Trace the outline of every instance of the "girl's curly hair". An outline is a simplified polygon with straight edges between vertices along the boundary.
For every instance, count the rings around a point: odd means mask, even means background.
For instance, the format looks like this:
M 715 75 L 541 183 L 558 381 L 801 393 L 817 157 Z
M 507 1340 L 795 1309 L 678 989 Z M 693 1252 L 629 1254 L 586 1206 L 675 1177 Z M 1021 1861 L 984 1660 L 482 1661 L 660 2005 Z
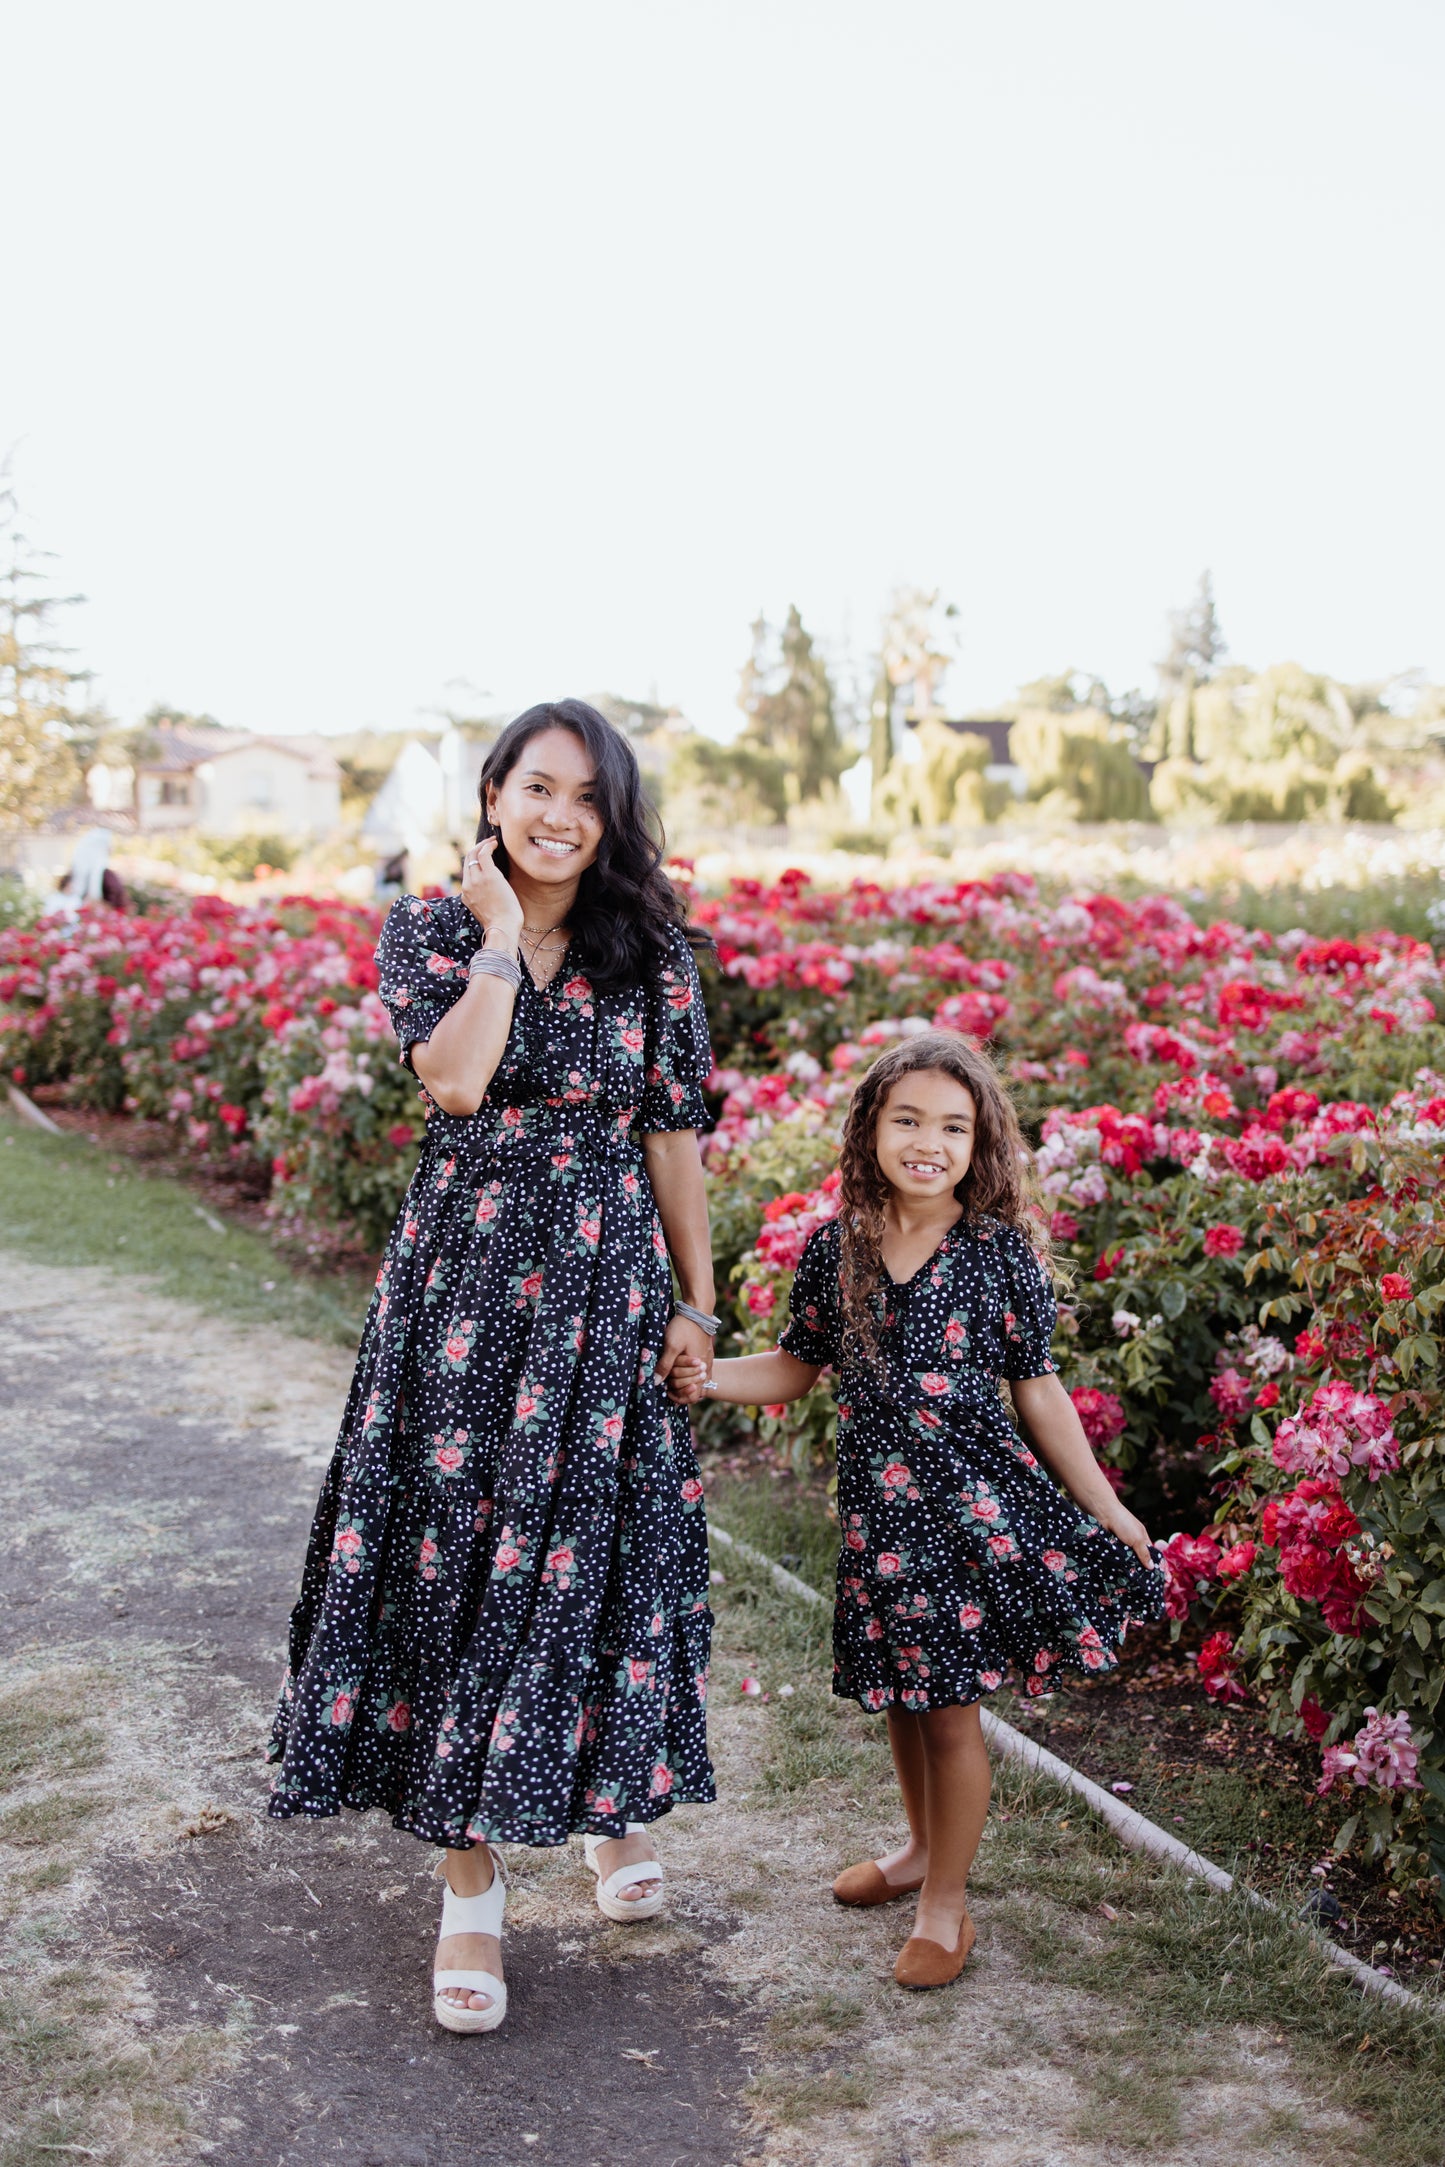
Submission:
M 879 1351 L 876 1295 L 885 1278 L 881 1243 L 889 1188 L 877 1162 L 876 1139 L 879 1116 L 894 1085 L 905 1075 L 932 1070 L 948 1076 L 971 1094 L 976 1109 L 973 1151 L 969 1168 L 954 1192 L 967 1219 L 989 1219 L 1015 1228 L 1028 1242 L 1053 1280 L 1063 1277 L 1052 1256 L 1047 1223 L 1034 1172 L 1033 1155 L 1025 1141 L 1014 1105 L 991 1057 L 969 1039 L 949 1030 L 930 1029 L 896 1043 L 869 1068 L 857 1085 L 846 1118 L 840 1153 L 840 1286 L 845 1341 L 856 1360 L 876 1361 Z

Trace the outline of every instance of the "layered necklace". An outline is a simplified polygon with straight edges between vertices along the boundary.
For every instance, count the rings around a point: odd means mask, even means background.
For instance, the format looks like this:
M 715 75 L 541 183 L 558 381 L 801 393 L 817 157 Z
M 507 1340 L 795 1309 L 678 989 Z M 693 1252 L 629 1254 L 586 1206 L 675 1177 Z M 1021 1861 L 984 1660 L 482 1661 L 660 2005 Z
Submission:
M 530 972 L 538 958 L 549 960 L 556 943 L 560 940 L 564 950 L 567 936 L 562 925 L 541 929 L 529 927 L 524 923 L 519 936 L 519 945 Z

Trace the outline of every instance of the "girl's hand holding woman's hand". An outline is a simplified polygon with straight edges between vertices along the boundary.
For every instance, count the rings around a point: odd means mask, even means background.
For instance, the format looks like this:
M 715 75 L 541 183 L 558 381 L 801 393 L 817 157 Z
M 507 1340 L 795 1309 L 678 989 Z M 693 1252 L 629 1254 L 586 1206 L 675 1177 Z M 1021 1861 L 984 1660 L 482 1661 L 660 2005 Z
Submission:
M 676 1404 L 694 1404 L 705 1395 L 708 1379 L 708 1370 L 703 1362 L 690 1355 L 683 1355 L 674 1363 L 667 1380 L 668 1397 Z
M 469 848 L 463 858 L 462 897 L 473 916 L 486 932 L 493 932 L 515 944 L 523 926 L 522 904 L 495 861 L 496 838 L 489 838 Z

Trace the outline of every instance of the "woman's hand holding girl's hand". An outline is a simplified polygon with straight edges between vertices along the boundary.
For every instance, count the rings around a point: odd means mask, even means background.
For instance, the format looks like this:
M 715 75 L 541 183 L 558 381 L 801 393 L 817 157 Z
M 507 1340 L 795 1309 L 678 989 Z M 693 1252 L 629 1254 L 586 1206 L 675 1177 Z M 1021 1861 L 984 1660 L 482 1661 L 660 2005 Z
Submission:
M 703 1381 L 711 1374 L 714 1352 L 712 1337 L 699 1326 L 680 1314 L 675 1314 L 668 1323 L 655 1370 L 657 1380 L 670 1386 L 678 1366 L 688 1364 L 688 1374 L 694 1366 L 701 1369 Z M 701 1386 L 691 1397 L 700 1397 Z
M 1156 1561 L 1151 1554 L 1149 1535 L 1142 1522 L 1115 1497 L 1111 1507 L 1096 1511 L 1095 1516 L 1101 1524 L 1134 1552 L 1146 1569 L 1155 1569 Z
M 515 945 L 523 924 L 523 910 L 519 899 L 495 861 L 496 838 L 489 838 L 469 848 L 463 858 L 462 897 L 473 916 L 486 932 L 493 932 Z

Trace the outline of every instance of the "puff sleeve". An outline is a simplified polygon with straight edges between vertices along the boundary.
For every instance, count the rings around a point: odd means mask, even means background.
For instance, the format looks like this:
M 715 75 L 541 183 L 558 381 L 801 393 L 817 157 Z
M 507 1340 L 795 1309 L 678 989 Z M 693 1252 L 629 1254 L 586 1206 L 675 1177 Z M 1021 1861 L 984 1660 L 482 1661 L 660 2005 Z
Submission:
M 1003 1230 L 1000 1242 L 1004 1266 L 1003 1376 L 1011 1381 L 1021 1381 L 1054 1373 L 1057 1368 L 1050 1351 L 1058 1310 L 1050 1282 L 1026 1238 L 1011 1226 Z
M 841 1352 L 841 1310 L 839 1294 L 839 1253 L 836 1221 L 814 1229 L 798 1262 L 790 1296 L 790 1319 L 779 1340 L 780 1349 L 801 1362 L 820 1367 L 837 1367 Z
M 413 896 L 402 896 L 391 906 L 376 949 L 380 997 L 389 1013 L 400 1047 L 400 1060 L 412 1068 L 411 1047 L 428 1039 L 437 1025 L 467 988 L 467 962 L 450 952 L 454 943 L 435 905 Z
M 646 1077 L 637 1124 L 642 1134 L 706 1128 L 709 1122 L 700 1087 L 713 1065 L 701 984 L 691 945 L 680 928 L 673 931 L 670 954 L 647 993 L 648 1033 Z

